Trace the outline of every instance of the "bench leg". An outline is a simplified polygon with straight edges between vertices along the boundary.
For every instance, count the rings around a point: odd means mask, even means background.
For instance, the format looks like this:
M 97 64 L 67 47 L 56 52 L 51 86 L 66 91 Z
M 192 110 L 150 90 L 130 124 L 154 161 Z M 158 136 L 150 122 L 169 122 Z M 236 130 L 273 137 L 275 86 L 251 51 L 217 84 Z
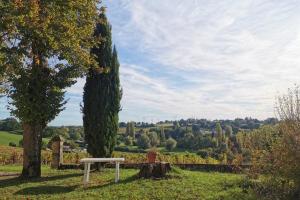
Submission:
M 119 172 L 119 168 L 120 164 L 119 162 L 116 162 L 116 171 L 115 178 L 115 182 L 116 184 L 119 180 L 119 176 L 120 176 Z
M 90 163 L 85 163 L 84 168 L 84 180 L 83 181 L 85 187 L 89 181 L 90 166 Z

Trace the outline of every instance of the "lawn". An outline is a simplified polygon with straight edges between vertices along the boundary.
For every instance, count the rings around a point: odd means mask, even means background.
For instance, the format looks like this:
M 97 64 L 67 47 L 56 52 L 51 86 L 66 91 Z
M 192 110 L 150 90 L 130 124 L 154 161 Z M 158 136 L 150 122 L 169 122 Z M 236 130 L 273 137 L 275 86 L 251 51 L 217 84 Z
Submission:
M 211 173 L 188 171 L 177 169 L 173 171 L 168 179 L 158 180 L 145 180 L 136 178 L 137 170 L 129 169 L 121 169 L 121 181 L 115 185 L 114 180 L 114 169 L 105 169 L 104 171 L 91 173 L 91 180 L 89 186 L 86 188 L 83 187 L 81 182 L 83 173 L 79 170 L 68 170 L 62 171 L 52 170 L 47 167 L 43 167 L 43 174 L 42 178 L 31 180 L 32 181 L 21 180 L 15 177 L 0 177 L 0 189 L 3 199 L 103 199 L 107 200 L 114 199 L 128 199 L 132 200 L 147 199 L 188 199 L 233 200 L 237 199 L 242 200 L 248 200 L 255 199 L 249 191 L 241 189 L 241 184 L 243 179 L 242 175 L 219 173 Z M 0 166 L 0 171 L 13 172 L 21 170 L 21 166 Z
M 19 142 L 22 138 L 24 136 L 16 134 L 5 131 L 0 131 L 0 145 L 4 145 L 8 146 L 10 142 L 12 142 L 16 144 L 18 147 Z M 43 138 L 43 140 L 47 143 L 49 142 L 49 138 Z

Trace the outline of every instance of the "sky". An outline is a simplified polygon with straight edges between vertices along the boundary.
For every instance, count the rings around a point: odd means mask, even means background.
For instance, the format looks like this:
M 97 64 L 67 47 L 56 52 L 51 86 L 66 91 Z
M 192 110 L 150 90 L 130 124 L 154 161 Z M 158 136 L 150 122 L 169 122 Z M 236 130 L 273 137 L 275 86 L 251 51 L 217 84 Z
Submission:
M 245 0 L 241 1 L 231 0 L 215 1 L 199 0 L 104 0 L 103 5 L 107 7 L 107 16 L 112 26 L 113 40 L 119 53 L 121 85 L 123 89 L 122 108 L 120 115 L 120 121 L 141 121 L 154 122 L 162 120 L 177 120 L 184 118 L 230 119 L 249 117 L 262 119 L 274 116 L 274 104 L 277 96 L 283 94 L 296 84 L 300 84 L 300 0 Z M 80 107 L 85 79 L 81 79 L 72 87 L 67 89 L 66 99 L 69 99 L 65 109 L 50 125 L 82 125 L 82 115 L 80 111 Z M 6 109 L 6 98 L 1 98 L 0 103 L 0 118 L 8 117 L 9 113 Z

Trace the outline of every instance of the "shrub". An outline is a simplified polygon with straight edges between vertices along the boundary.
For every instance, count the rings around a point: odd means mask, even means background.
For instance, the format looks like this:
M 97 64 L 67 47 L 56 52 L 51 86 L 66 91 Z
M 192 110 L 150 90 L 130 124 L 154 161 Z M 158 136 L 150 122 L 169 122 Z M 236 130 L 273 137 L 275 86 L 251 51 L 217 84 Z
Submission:
M 9 146 L 14 147 L 18 146 L 13 142 L 9 142 Z
M 266 135 L 273 137 L 267 137 L 262 141 L 269 141 L 266 146 L 256 144 L 255 147 L 260 146 L 265 147 L 252 152 L 252 167 L 250 172 L 250 176 L 255 178 L 262 174 L 267 178 L 262 179 L 262 184 L 255 185 L 254 189 L 260 197 L 263 197 L 267 199 L 300 199 L 300 131 L 300 87 L 297 87 L 293 90 L 289 90 L 287 95 L 278 98 L 278 102 L 276 106 L 277 111 L 280 121 L 278 128 L 277 134 L 273 134 L 271 130 L 266 131 Z
M 47 148 L 47 144 L 43 139 L 41 145 L 42 150 L 45 150 Z M 22 142 L 23 142 L 23 141 L 22 140 Z
M 133 144 L 133 140 L 132 137 L 128 136 L 126 137 L 124 143 L 125 141 L 125 145 L 130 146 Z
M 156 132 L 150 132 L 149 135 L 150 143 L 152 147 L 154 147 L 158 146 L 159 142 L 159 140 L 158 136 Z
M 212 152 L 212 148 L 209 148 L 205 149 L 201 149 L 197 151 L 197 155 L 201 156 L 203 158 L 207 158 L 211 156 Z
M 141 135 L 138 139 L 137 143 L 140 148 L 145 149 L 150 148 L 151 146 L 149 137 L 148 137 L 145 133 Z
M 172 139 L 174 138 L 169 138 L 166 142 L 166 149 L 170 151 L 171 150 L 172 150 L 176 147 L 177 143 L 176 140 Z
M 19 142 L 19 147 L 23 147 L 23 140 L 22 138 Z

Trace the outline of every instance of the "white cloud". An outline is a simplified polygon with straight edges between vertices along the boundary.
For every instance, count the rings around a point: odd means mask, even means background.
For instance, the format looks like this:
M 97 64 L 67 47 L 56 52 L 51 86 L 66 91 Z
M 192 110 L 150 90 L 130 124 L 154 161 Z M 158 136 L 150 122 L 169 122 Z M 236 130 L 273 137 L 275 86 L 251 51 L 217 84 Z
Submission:
M 261 118 L 273 116 L 273 107 L 275 96 L 285 91 L 295 83 L 300 83 L 300 1 L 296 0 L 275 1 L 271 0 L 248 0 L 238 1 L 234 0 L 216 1 L 192 0 L 184 1 L 178 0 L 105 0 L 108 10 L 108 16 L 113 28 L 113 37 L 119 51 L 119 56 L 121 64 L 121 82 L 124 93 L 122 101 L 123 110 L 121 114 L 121 120 L 158 120 L 193 117 L 216 118 L 230 118 L 250 116 Z M 84 83 L 84 79 L 79 79 L 76 85 L 67 90 L 72 99 L 63 113 L 54 123 L 65 120 L 62 116 L 66 116 L 70 123 L 76 117 L 75 123 L 80 123 L 82 115 L 78 112 Z
M 299 83 L 300 61 L 298 57 L 300 50 L 300 1 L 251 1 L 216 1 L 212 2 L 196 0 L 187 1 L 175 0 L 154 1 L 140 0 L 120 0 L 109 2 L 109 12 L 113 26 L 115 40 L 119 48 L 134 50 L 136 55 L 142 55 L 153 62 L 151 68 L 160 68 L 165 74 L 159 76 L 133 69 L 134 63 L 128 63 L 130 70 L 124 69 L 123 73 L 125 98 L 124 104 L 131 108 L 138 104 L 144 104 L 148 107 L 159 110 L 164 114 L 176 115 L 186 117 L 230 118 L 248 116 L 263 118 L 273 115 L 273 104 L 276 95 L 285 91 L 295 83 Z M 140 67 L 149 68 L 147 63 L 139 63 Z M 191 83 L 188 85 L 179 83 L 187 81 Z

